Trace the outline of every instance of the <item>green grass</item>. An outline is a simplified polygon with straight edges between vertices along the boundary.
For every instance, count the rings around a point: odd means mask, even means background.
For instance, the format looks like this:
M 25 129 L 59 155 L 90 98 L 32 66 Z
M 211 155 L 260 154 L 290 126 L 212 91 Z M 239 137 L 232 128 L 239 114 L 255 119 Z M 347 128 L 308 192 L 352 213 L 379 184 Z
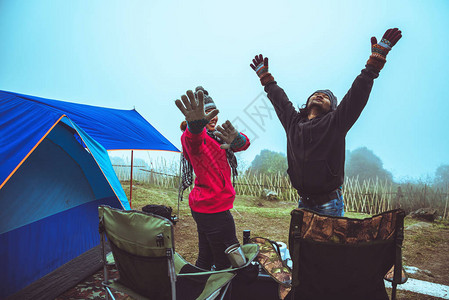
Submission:
M 286 218 L 290 218 L 290 213 L 296 206 L 296 202 L 274 201 L 268 201 L 258 197 L 243 195 L 237 195 L 234 204 L 234 209 L 239 213 L 246 213 L 265 218 L 271 219 Z M 170 206 L 173 208 L 173 212 L 177 214 L 178 204 L 178 191 L 174 189 L 165 189 L 138 182 L 133 182 L 133 189 L 132 208 L 138 210 L 148 204 L 156 204 Z M 183 200 L 180 204 L 180 213 L 190 213 L 190 209 L 188 203 L 188 197 L 189 189 L 184 192 Z M 344 217 L 361 219 L 369 217 L 372 215 L 362 213 L 346 212 Z M 129 200 L 129 182 L 122 182 L 122 186 Z M 414 224 L 418 221 L 411 219 L 406 219 L 406 225 Z
M 364 213 L 349 212 L 345 212 L 344 216 L 349 218 L 362 219 L 371 217 L 373 215 L 371 215 Z
M 235 205 L 233 208 L 239 212 L 243 212 L 256 215 L 264 218 L 275 219 L 289 217 L 291 212 L 294 207 L 290 208 L 275 208 L 255 207 L 251 207 L 241 206 Z
M 136 210 L 140 210 L 144 206 L 149 204 L 153 204 L 164 205 L 172 207 L 174 212 L 177 211 L 178 203 L 178 191 L 173 189 L 165 189 L 151 186 L 147 184 L 135 183 L 133 181 L 132 204 L 132 208 Z M 180 211 L 190 211 L 188 204 L 188 193 L 184 193 L 184 200 L 180 204 Z M 122 182 L 122 186 L 129 200 L 129 182 Z
M 240 237 L 242 230 L 251 229 L 251 236 L 262 236 L 273 240 L 287 242 L 288 240 L 288 231 L 290 220 L 290 214 L 297 204 L 293 202 L 273 201 L 264 200 L 258 197 L 237 195 L 232 212 L 234 217 L 238 236 Z M 132 208 L 139 211 L 142 207 L 148 204 L 156 204 L 170 206 L 173 208 L 173 214 L 177 214 L 180 218 L 180 224 L 188 226 L 183 234 L 191 239 L 191 232 L 195 230 L 188 201 L 188 189 L 184 194 L 184 199 L 180 204 L 180 210 L 178 215 L 178 191 L 174 189 L 167 189 L 151 186 L 147 184 L 135 183 L 133 191 Z M 432 227 L 426 227 L 425 229 L 416 231 L 412 234 L 407 235 L 407 243 L 412 244 L 420 245 L 425 249 L 431 249 L 443 242 L 442 238 L 436 233 L 449 229 L 447 220 L 433 223 Z M 197 252 L 196 248 L 191 248 L 197 242 L 193 241 L 191 246 L 182 245 L 186 249 L 184 254 L 194 262 Z M 345 216 L 349 218 L 363 219 L 371 216 L 370 215 L 361 213 L 350 212 L 346 212 Z M 405 218 L 405 226 L 416 224 L 421 221 L 409 218 Z M 129 183 L 122 183 L 124 189 L 129 198 Z

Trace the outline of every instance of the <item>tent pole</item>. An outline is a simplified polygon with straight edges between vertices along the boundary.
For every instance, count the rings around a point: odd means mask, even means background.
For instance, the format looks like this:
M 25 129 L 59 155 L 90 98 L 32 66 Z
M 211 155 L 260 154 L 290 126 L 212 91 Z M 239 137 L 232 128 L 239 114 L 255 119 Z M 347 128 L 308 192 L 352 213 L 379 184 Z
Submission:
M 132 210 L 132 192 L 133 176 L 133 150 L 131 150 L 131 162 L 130 179 L 130 207 Z
M 178 195 L 178 213 L 177 215 L 179 220 L 180 216 L 180 202 L 182 198 L 182 192 L 183 194 L 182 187 L 182 159 L 183 155 L 181 151 L 180 158 L 180 162 L 179 173 L 179 178 Z

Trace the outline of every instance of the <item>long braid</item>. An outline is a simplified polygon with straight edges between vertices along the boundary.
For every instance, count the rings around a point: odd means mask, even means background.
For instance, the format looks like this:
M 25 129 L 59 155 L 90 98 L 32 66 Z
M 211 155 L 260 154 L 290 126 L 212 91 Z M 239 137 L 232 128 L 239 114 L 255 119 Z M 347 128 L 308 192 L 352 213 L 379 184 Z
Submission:
M 183 190 L 187 189 L 193 182 L 193 170 L 192 166 L 189 161 L 185 158 L 183 152 L 181 155 L 181 164 L 182 182 L 181 186 L 182 190 Z
M 234 184 L 235 177 L 239 176 L 238 175 L 237 166 L 238 168 L 238 163 L 235 155 L 231 148 L 227 148 L 229 149 L 226 149 L 226 153 L 227 159 L 232 171 L 233 181 L 233 186 Z M 214 134 L 215 130 L 214 132 L 207 130 L 207 134 L 212 138 L 218 142 L 219 144 L 223 144 L 224 143 L 219 137 Z

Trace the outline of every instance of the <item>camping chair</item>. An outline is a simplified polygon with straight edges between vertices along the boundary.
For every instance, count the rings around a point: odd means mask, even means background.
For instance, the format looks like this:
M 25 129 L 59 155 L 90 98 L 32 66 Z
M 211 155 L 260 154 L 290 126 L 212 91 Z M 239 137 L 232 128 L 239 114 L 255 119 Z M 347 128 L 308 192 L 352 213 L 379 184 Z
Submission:
M 322 215 L 305 209 L 296 209 L 291 212 L 291 221 L 289 233 L 289 247 L 293 262 L 292 295 L 291 299 L 351 299 L 378 300 L 389 299 L 385 288 L 384 275 L 394 266 L 391 298 L 396 300 L 396 284 L 401 283 L 402 257 L 403 225 L 405 213 L 400 209 L 385 212 L 366 219 L 355 219 Z
M 258 253 L 258 246 L 254 244 L 242 245 L 247 261 L 242 267 L 216 271 L 208 271 L 195 267 L 184 260 L 180 255 L 175 252 L 174 243 L 173 224 L 170 220 L 154 214 L 137 211 L 124 211 L 103 205 L 98 208 L 100 221 L 99 228 L 100 233 L 105 277 L 103 284 L 106 290 L 107 295 L 115 299 L 111 291 L 114 290 L 125 293 L 135 299 L 155 299 L 159 300 L 172 299 L 184 299 L 222 299 L 225 295 L 231 281 L 239 270 L 248 266 Z M 114 261 L 120 277 L 112 281 L 108 280 L 105 238 L 109 241 Z

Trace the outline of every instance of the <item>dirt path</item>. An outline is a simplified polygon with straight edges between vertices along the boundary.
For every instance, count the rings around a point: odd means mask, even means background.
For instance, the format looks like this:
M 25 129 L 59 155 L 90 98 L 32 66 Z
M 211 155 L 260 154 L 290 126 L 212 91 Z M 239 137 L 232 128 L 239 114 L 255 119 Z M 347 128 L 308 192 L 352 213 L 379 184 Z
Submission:
M 405 265 L 416 267 L 422 270 L 414 274 L 410 274 L 410 277 L 440 284 L 449 285 L 449 226 L 447 226 L 425 223 L 417 223 L 417 224 L 406 227 L 405 234 L 403 256 Z

